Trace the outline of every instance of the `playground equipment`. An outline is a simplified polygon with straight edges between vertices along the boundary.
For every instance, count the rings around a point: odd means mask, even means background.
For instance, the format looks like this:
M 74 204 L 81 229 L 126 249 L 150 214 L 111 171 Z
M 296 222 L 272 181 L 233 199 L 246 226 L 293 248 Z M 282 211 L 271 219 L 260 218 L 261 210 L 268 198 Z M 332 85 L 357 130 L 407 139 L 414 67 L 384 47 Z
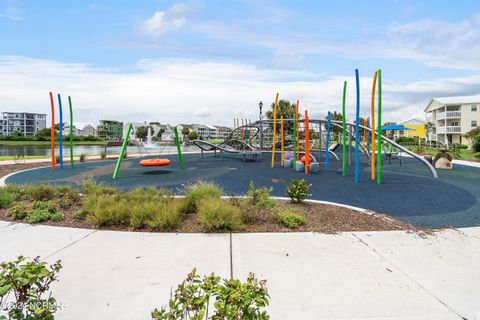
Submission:
M 73 114 L 71 98 L 72 97 L 68 96 L 69 106 L 70 124 L 69 131 L 70 149 L 70 165 L 72 169 L 74 167 L 73 154 Z
M 52 170 L 54 170 L 56 169 L 55 164 L 55 144 L 54 140 L 55 136 L 55 115 L 54 104 L 53 95 L 51 91 L 49 94 L 50 98 L 51 108 L 52 117 L 51 115 L 51 160 Z
M 199 148 L 200 148 L 202 156 L 204 152 L 209 152 L 213 151 L 215 155 L 218 150 L 221 154 L 221 158 L 223 158 L 223 152 L 243 155 L 243 160 L 246 161 L 248 156 L 252 156 L 255 161 L 262 152 L 252 145 L 252 140 L 257 139 L 260 129 L 255 123 L 253 124 L 249 124 L 237 127 L 220 143 L 216 144 L 201 140 L 193 140 L 192 143 Z M 249 139 L 244 140 L 246 135 Z
M 127 129 L 126 135 L 124 136 L 122 145 L 119 157 L 117 161 L 115 169 L 112 178 L 115 179 L 117 178 L 120 170 L 122 161 L 125 155 L 125 152 L 128 145 L 130 135 L 133 129 L 133 125 L 129 122 Z M 154 158 L 156 159 L 145 159 L 140 161 L 140 166 L 145 167 L 149 167 L 166 166 L 170 164 L 170 159 Z M 175 142 L 177 146 L 177 153 L 179 161 L 179 165 L 180 169 L 184 170 L 184 165 L 179 142 L 178 135 L 178 130 L 176 126 L 174 129 L 175 138 Z M 142 154 L 139 155 L 142 157 Z
M 55 113 L 53 93 L 49 91 L 51 110 L 51 148 L 51 164 L 52 170 L 56 170 L 55 147 Z M 62 106 L 61 95 L 57 93 L 59 108 L 59 160 L 60 168 L 64 168 L 63 155 L 63 110 Z M 74 167 L 73 154 L 73 110 L 72 105 L 71 98 L 72 97 L 68 96 L 69 106 L 70 125 L 69 130 L 69 136 L 70 158 L 70 167 L 73 168 Z
M 60 94 L 57 94 L 58 98 L 59 108 L 59 119 L 60 117 L 59 126 L 59 160 L 60 168 L 64 169 L 63 168 L 63 120 L 62 103 Z

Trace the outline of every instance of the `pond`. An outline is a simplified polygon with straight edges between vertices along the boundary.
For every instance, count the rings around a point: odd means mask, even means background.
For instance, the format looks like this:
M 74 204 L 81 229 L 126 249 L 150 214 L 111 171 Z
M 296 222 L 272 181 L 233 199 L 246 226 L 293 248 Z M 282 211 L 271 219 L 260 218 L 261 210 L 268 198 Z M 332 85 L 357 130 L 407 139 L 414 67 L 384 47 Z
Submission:
M 47 157 L 51 156 L 51 151 L 50 146 L 46 145 L 42 146 L 32 146 L 4 145 L 0 145 L 0 156 L 43 156 Z M 152 148 L 146 149 L 135 146 L 129 146 L 127 149 L 127 153 L 137 153 L 154 155 L 162 153 L 163 154 L 176 153 L 176 146 L 172 145 L 154 145 Z M 77 156 L 84 154 L 91 156 L 99 156 L 105 150 L 105 146 L 93 145 L 79 145 L 74 147 L 74 155 Z M 120 154 L 121 146 L 107 147 L 107 154 Z M 199 149 L 191 144 L 187 146 L 182 146 L 182 152 L 200 151 Z M 69 147 L 63 147 L 63 153 L 64 157 L 68 157 L 70 153 Z M 59 155 L 59 149 L 58 146 L 55 150 L 55 154 Z

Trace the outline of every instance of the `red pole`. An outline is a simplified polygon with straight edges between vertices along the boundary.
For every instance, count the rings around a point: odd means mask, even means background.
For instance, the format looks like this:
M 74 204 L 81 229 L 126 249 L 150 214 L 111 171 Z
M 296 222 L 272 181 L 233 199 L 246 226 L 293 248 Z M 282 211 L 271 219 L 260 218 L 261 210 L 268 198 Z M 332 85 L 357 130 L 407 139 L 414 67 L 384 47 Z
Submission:
M 309 159 L 310 154 L 309 135 L 309 123 L 308 112 L 309 111 L 305 110 L 305 120 L 304 118 L 305 126 L 305 170 L 305 174 L 308 174 L 308 172 L 310 161 L 310 157 Z
M 54 102 L 52 92 L 50 92 L 51 112 L 52 114 L 51 119 L 51 154 L 52 170 L 55 170 L 55 141 L 54 143 L 55 135 L 55 123 L 54 106 Z

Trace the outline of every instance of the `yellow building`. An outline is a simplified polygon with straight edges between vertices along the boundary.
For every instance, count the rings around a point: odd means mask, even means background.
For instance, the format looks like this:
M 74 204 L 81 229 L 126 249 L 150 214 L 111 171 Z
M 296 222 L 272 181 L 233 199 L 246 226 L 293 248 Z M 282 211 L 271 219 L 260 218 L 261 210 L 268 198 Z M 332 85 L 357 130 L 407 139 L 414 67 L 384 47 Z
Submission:
M 422 120 L 415 118 L 414 118 L 407 120 L 399 123 L 399 124 L 404 126 L 404 127 L 412 129 L 412 130 L 403 131 L 399 132 L 399 136 L 422 138 L 426 138 L 426 133 L 425 126 L 426 122 Z

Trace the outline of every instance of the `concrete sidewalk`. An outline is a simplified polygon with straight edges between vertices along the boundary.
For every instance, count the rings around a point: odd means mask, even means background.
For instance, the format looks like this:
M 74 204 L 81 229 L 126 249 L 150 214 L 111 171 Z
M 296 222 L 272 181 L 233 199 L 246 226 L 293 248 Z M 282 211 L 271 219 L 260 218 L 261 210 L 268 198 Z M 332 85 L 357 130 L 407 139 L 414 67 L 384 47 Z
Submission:
M 86 230 L 0 222 L 0 260 L 10 260 L 21 254 L 32 257 L 38 255 L 50 262 L 61 259 L 64 267 L 60 275 L 60 282 L 54 286 L 54 296 L 66 307 L 57 314 L 59 319 L 149 319 L 151 310 L 167 303 L 170 291 L 196 266 L 200 274 L 214 272 L 223 277 L 233 276 L 244 280 L 249 272 L 255 272 L 258 278 L 266 279 L 271 299 L 269 314 L 275 319 L 480 319 L 480 228 L 444 231 L 423 239 L 412 233 L 400 232 L 358 232 L 330 235 L 311 233 L 204 234 L 141 233 Z

